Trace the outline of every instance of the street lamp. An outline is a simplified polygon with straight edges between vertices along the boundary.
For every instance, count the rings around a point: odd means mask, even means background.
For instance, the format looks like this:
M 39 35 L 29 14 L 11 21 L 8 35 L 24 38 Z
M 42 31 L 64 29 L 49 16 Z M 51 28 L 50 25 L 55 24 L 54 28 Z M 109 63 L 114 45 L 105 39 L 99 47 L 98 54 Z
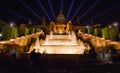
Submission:
M 112 28 L 112 26 L 110 25 L 107 27 Z
M 10 27 L 13 27 L 14 24 L 12 23 L 10 23 Z
M 118 25 L 115 21 L 114 26 L 118 26 Z
M 2 34 L 0 32 L 0 42 L 1 40 Z
M 120 26 L 118 22 L 114 22 L 113 25 L 114 27 L 119 28 L 119 26 Z
M 86 28 L 88 29 L 89 27 L 87 24 Z
M 85 32 L 88 33 L 89 25 L 87 25 L 86 28 Z

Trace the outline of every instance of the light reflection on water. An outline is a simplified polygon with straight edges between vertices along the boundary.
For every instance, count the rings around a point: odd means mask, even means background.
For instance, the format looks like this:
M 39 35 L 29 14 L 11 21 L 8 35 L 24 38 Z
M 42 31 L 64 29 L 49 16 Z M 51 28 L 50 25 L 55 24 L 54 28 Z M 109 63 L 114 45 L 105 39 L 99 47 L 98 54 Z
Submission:
M 77 42 L 77 41 L 76 37 L 75 32 L 72 31 L 72 33 L 68 35 L 46 35 L 46 39 L 41 45 L 40 47 L 40 42 L 38 38 L 37 39 L 34 47 L 32 47 L 36 49 L 36 52 L 40 52 L 41 53 L 46 52 L 48 54 L 83 54 L 85 50 L 85 47 L 82 41 L 79 45 Z

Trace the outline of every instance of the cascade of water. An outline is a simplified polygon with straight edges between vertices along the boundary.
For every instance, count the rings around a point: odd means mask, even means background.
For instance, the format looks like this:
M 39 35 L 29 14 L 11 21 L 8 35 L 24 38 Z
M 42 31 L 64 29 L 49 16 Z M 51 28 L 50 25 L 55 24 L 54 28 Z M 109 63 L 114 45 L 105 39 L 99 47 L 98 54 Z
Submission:
M 51 30 L 50 35 L 50 39 L 52 39 L 53 33 Z
M 68 35 L 53 35 L 52 31 L 51 33 L 50 31 L 50 35 L 46 35 L 46 39 L 44 43 L 43 42 L 42 46 L 40 46 L 40 42 L 38 36 L 36 42 L 35 43 L 34 50 L 35 48 L 37 53 L 38 52 L 44 53 L 42 52 L 47 51 L 48 54 L 83 54 L 85 49 L 84 43 L 82 41 L 78 41 L 81 43 L 79 44 L 77 44 L 77 40 L 76 35 L 74 31 L 73 31 L 70 33 L 69 31 Z
M 58 33 L 62 34 L 62 29 L 60 27 L 60 32 Z
M 68 33 L 69 37 L 69 39 L 71 39 L 70 30 Z
M 53 35 L 51 31 L 49 36 L 48 34 L 46 37 L 45 43 L 42 45 L 78 45 L 77 42 L 76 36 L 74 31 L 72 31 L 71 35 L 69 31 L 68 35 Z
M 36 40 L 34 48 L 36 52 L 39 52 L 40 50 L 40 46 L 39 37 L 37 37 Z
M 73 45 L 78 45 L 77 42 L 76 36 L 74 31 L 72 31 L 72 36 L 71 34 Z

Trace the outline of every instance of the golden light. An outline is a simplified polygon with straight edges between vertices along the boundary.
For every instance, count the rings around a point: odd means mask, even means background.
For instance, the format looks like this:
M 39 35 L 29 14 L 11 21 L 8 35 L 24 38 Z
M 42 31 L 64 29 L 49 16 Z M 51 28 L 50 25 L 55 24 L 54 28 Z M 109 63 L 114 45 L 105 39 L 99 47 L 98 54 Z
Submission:
M 1 41 L 0 43 L 3 44 L 7 43 L 5 41 Z
M 15 39 L 11 39 L 8 41 L 13 41 L 11 42 L 15 41 Z
M 76 36 L 74 32 L 73 31 L 71 35 L 46 35 L 46 40 L 44 42 L 43 41 L 39 41 L 39 39 L 38 37 L 35 44 L 36 45 L 30 48 L 35 49 L 36 49 L 36 52 L 44 53 L 45 52 L 48 54 L 84 54 L 85 48 L 86 48 L 83 43 L 82 41 L 79 45 L 77 42 Z M 43 42 L 42 44 L 41 42 L 42 42 Z M 40 42 L 41 44 L 40 46 Z

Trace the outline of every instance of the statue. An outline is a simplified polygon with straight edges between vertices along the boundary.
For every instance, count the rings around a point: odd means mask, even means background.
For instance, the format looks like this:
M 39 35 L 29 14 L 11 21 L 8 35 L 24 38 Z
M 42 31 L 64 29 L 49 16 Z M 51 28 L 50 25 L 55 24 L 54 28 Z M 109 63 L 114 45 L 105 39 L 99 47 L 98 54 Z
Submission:
M 50 24 L 50 30 L 54 30 L 55 24 L 55 22 L 51 21 Z
M 42 26 L 46 26 L 46 22 L 45 17 L 44 15 L 42 21 Z
M 70 22 L 68 22 L 66 26 L 66 32 L 68 32 L 70 27 Z
M 56 32 L 56 26 L 53 27 L 54 32 Z

